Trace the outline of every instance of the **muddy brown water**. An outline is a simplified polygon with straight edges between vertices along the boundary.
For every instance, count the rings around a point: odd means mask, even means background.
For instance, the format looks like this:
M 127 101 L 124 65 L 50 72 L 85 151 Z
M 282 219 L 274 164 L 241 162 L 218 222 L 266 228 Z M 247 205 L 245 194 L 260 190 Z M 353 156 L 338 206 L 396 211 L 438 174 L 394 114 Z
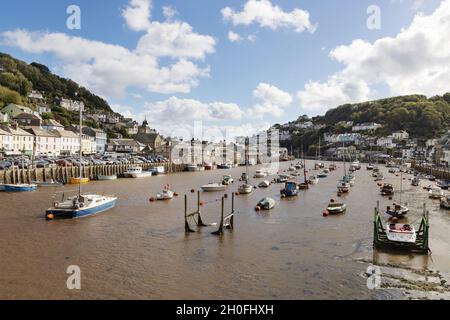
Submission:
M 245 168 L 177 174 L 140 179 L 120 179 L 116 181 L 92 182 L 83 187 L 85 191 L 117 195 L 120 199 L 114 209 L 100 215 L 81 219 L 45 222 L 44 212 L 50 205 L 55 192 L 75 190 L 74 186 L 59 188 L 43 188 L 31 193 L 0 193 L 0 299 L 380 299 L 405 298 L 403 290 L 368 290 L 364 273 L 370 261 L 400 265 L 408 268 L 436 270 L 447 276 L 450 269 L 450 213 L 439 209 L 439 203 L 428 199 L 427 194 L 422 188 L 410 186 L 410 182 L 405 179 L 402 200 L 408 202 L 411 211 L 408 219 L 418 225 L 424 201 L 430 211 L 430 244 L 433 254 L 426 256 L 374 252 L 372 248 L 373 214 L 377 199 L 383 208 L 393 202 L 379 196 L 379 188 L 365 167 L 355 173 L 356 184 L 344 199 L 348 206 L 346 215 L 323 217 L 322 213 L 331 198 L 336 198 L 336 183 L 343 174 L 343 166 L 340 162 L 338 169 L 307 191 L 302 191 L 296 199 L 280 199 L 279 191 L 283 185 L 275 184 L 267 189 L 257 189 L 250 195 L 236 196 L 235 229 L 219 237 L 211 234 L 218 226 L 205 227 L 195 233 L 184 234 L 184 203 L 182 195 L 188 194 L 190 212 L 195 209 L 195 196 L 190 190 L 212 181 L 219 181 L 223 174 L 231 174 L 236 181 L 226 192 L 236 191 L 239 185 L 238 178 Z M 224 192 L 202 193 L 202 217 L 205 223 L 219 222 L 220 213 L 220 198 Z M 172 201 L 149 203 L 149 197 L 154 196 L 167 182 L 181 195 Z M 70 265 L 78 265 L 81 269 L 81 290 L 68 290 L 66 269 Z M 265 196 L 271 196 L 278 202 L 274 210 L 262 213 L 255 212 L 254 205 Z M 387 182 L 393 183 L 398 191 L 400 179 L 383 168 Z M 251 177 L 258 167 L 250 167 L 248 171 Z M 290 163 L 281 163 L 281 172 L 288 167 Z M 252 184 L 256 185 L 263 179 L 251 179 Z M 230 196 L 226 204 L 226 211 L 230 208 Z

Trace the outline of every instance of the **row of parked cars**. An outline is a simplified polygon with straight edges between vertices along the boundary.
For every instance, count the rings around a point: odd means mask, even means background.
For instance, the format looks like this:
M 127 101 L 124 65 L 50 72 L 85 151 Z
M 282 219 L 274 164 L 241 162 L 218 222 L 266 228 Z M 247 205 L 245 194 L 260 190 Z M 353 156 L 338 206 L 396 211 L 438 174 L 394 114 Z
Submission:
M 80 164 L 80 159 L 76 157 L 37 157 L 33 162 L 28 156 L 24 156 L 20 157 L 11 157 L 0 160 L 0 170 L 8 169 L 14 166 L 27 169 L 36 167 L 39 168 L 55 167 L 60 166 L 79 166 Z M 81 161 L 81 165 L 85 166 L 92 165 L 133 164 L 156 163 L 164 163 L 168 161 L 164 156 L 151 156 L 147 157 L 139 156 L 121 156 L 117 157 L 109 156 L 91 156 L 89 157 L 84 157 Z

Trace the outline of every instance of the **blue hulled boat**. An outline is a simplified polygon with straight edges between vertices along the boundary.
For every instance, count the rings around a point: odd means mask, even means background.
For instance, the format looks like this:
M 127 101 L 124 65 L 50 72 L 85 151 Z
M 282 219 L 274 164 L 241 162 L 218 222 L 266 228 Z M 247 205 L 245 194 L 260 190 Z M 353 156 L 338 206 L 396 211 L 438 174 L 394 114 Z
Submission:
M 24 192 L 33 191 L 37 189 L 37 185 L 35 184 L 5 184 L 3 187 L 5 192 Z
M 296 196 L 298 195 L 298 191 L 297 184 L 294 182 L 286 182 L 285 187 L 285 188 L 280 191 L 281 196 L 284 197 L 291 197 Z
M 50 220 L 55 219 L 64 219 L 79 218 L 94 215 L 108 210 L 114 208 L 118 197 L 89 194 L 84 194 L 67 198 L 60 203 L 56 202 L 46 212 L 46 218 Z

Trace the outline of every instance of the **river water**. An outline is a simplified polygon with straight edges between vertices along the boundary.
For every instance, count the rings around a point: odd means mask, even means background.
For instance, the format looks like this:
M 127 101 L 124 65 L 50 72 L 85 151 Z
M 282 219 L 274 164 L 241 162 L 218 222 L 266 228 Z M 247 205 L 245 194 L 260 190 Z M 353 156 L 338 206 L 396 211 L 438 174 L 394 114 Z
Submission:
M 417 298 L 448 297 L 448 289 L 438 288 L 439 293 L 423 289 L 422 282 L 411 285 L 411 276 L 420 277 L 414 270 L 431 270 L 439 273 L 439 279 L 447 279 L 450 268 L 450 213 L 439 209 L 439 203 L 429 200 L 423 188 L 411 187 L 408 180 L 404 181 L 402 201 L 407 201 L 411 210 L 409 219 L 418 226 L 424 201 L 430 211 L 430 244 L 432 256 L 424 256 L 374 252 L 372 248 L 373 214 L 378 199 L 382 208 L 392 202 L 379 196 L 379 188 L 365 167 L 355 173 L 356 184 L 344 199 L 348 206 L 346 215 L 323 217 L 322 213 L 331 198 L 336 198 L 336 183 L 343 174 L 343 165 L 338 163 L 338 169 L 307 191 L 302 191 L 297 199 L 279 199 L 280 184 L 275 184 L 267 189 L 257 189 L 250 195 L 236 196 L 235 229 L 219 237 L 211 234 L 218 226 L 203 227 L 196 233 L 184 234 L 184 194 L 189 194 L 189 211 L 194 211 L 196 195 L 189 191 L 211 181 L 219 181 L 223 174 L 232 174 L 236 181 L 228 190 L 229 195 L 239 187 L 238 178 L 246 168 L 177 174 L 140 179 L 123 179 L 105 182 L 93 182 L 83 187 L 85 191 L 117 195 L 120 199 L 114 209 L 98 216 L 75 220 L 44 221 L 44 212 L 51 204 L 54 193 L 76 189 L 72 185 L 57 189 L 43 188 L 31 193 L 0 194 L 0 299 L 392 299 L 402 299 L 415 292 Z M 408 281 L 402 285 L 368 290 L 365 272 L 370 263 L 397 270 Z M 218 222 L 220 217 L 220 199 L 223 193 L 202 193 L 202 217 L 205 223 Z M 67 268 L 71 264 L 81 268 L 81 290 L 67 290 Z M 169 202 L 149 202 L 149 197 L 154 196 L 167 183 L 181 195 Z M 254 206 L 263 196 L 272 196 L 278 203 L 269 213 L 255 213 Z M 383 168 L 387 182 L 393 183 L 398 191 L 400 179 Z M 230 210 L 231 196 L 226 201 L 226 211 Z M 251 177 L 258 166 L 248 168 Z M 289 163 L 281 163 L 281 172 L 288 167 Z M 250 183 L 257 185 L 261 179 L 252 179 Z

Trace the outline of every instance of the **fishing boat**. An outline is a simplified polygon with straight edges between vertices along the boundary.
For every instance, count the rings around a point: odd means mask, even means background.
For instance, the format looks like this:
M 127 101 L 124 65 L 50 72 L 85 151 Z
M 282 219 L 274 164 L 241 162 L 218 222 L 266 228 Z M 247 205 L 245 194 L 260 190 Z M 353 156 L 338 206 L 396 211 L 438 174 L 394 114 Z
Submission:
M 311 176 L 310 176 L 308 180 L 310 182 L 308 183 L 313 185 L 318 183 L 319 182 L 319 178 L 314 175 L 313 175 Z
M 409 224 L 395 224 L 393 223 L 386 226 L 386 234 L 389 241 L 404 243 L 415 243 L 416 241 L 416 234 L 414 226 Z
M 227 186 L 222 184 L 216 183 L 212 183 L 211 181 L 211 183 L 204 185 L 200 188 L 205 192 L 209 192 L 222 191 L 226 190 Z
M 226 186 L 231 184 L 234 183 L 234 180 L 231 175 L 224 175 L 222 179 L 222 185 L 226 185 Z
M 441 199 L 444 195 L 443 191 L 439 188 L 437 187 L 432 187 L 430 191 L 429 192 L 429 198 L 432 199 Z
M 402 218 L 409 212 L 409 208 L 405 205 L 395 203 L 394 202 L 393 207 L 387 206 L 386 213 L 387 214 L 393 217 L 398 218 Z
M 442 197 L 440 200 L 440 207 L 444 209 L 450 209 L 450 195 L 449 195 Z
M 414 186 L 419 186 L 420 184 L 421 179 L 417 176 L 415 176 L 411 181 L 411 185 Z
M 388 183 L 386 183 L 381 187 L 380 192 L 382 196 L 392 196 L 394 193 L 393 185 Z
M 85 217 L 107 211 L 115 206 L 117 199 L 115 196 L 107 196 L 92 194 L 81 194 L 65 199 L 61 202 L 54 202 L 53 206 L 46 211 L 46 218 L 50 220 L 53 219 L 65 219 Z
M 266 172 L 263 170 L 256 170 L 255 175 L 254 173 L 254 178 L 263 178 L 267 176 L 267 172 Z
M 171 200 L 174 196 L 174 192 L 170 190 L 170 186 L 169 185 L 165 185 L 162 191 L 163 192 L 158 193 L 156 197 L 156 199 L 160 201 L 167 200 Z
M 332 199 L 331 200 L 327 207 L 326 212 L 329 214 L 341 214 L 346 212 L 346 209 L 347 207 L 345 203 L 339 203 L 334 201 L 336 200 Z
M 130 167 L 124 174 L 125 177 L 136 178 L 141 178 L 150 177 L 154 174 L 150 171 L 143 171 L 141 167 L 137 166 L 135 167 Z
M 258 202 L 256 206 L 257 210 L 270 210 L 274 208 L 276 203 L 275 200 L 269 197 L 265 197 Z
M 115 207 L 117 200 L 117 196 L 107 195 L 101 195 L 88 193 L 84 194 L 82 192 L 82 186 L 83 182 L 82 171 L 83 156 L 82 151 L 82 130 L 83 126 L 82 121 L 82 112 L 83 108 L 79 108 L 79 143 L 80 147 L 79 152 L 79 161 L 78 194 L 75 196 L 69 197 L 65 199 L 63 194 L 61 202 L 54 202 L 52 206 L 46 210 L 46 219 L 49 220 L 62 218 L 63 219 L 79 218 L 99 214 Z
M 290 176 L 286 175 L 280 175 L 276 178 L 276 182 L 279 183 L 286 183 L 290 178 Z
M 339 193 L 348 193 L 350 189 L 350 184 L 347 182 L 343 180 L 340 180 L 338 183 L 337 188 Z
M 375 167 L 371 164 L 368 164 L 366 167 L 367 170 L 373 170 L 374 168 Z
M 69 179 L 69 183 L 72 184 L 76 185 L 79 184 L 86 184 L 90 182 L 89 178 L 83 177 L 72 177 Z
M 261 182 L 260 182 L 258 186 L 260 188 L 268 188 L 270 185 L 271 184 L 270 181 L 266 180 Z
M 97 176 L 97 180 L 102 181 L 118 180 L 117 179 L 117 175 L 113 174 L 115 175 L 99 175 Z
M 298 195 L 298 191 L 297 184 L 294 182 L 289 181 L 285 183 L 285 187 L 281 190 L 280 191 L 281 196 L 284 197 L 291 197 L 296 196 Z
M 52 179 L 50 181 L 42 182 L 31 182 L 39 187 L 58 187 L 63 186 L 63 183 L 59 181 L 56 181 Z
M 32 191 L 36 190 L 38 186 L 35 184 L 5 184 L 3 187 L 5 192 L 25 192 Z

